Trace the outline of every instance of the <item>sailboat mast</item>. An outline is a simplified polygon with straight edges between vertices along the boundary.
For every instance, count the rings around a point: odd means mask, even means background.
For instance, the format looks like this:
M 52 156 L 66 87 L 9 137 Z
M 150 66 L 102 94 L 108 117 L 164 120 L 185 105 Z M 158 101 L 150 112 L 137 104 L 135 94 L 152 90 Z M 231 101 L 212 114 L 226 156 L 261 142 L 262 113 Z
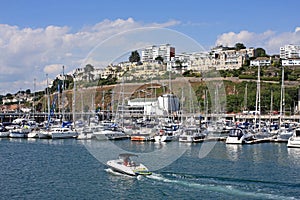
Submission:
M 255 125 L 257 122 L 257 116 L 259 113 L 259 131 L 261 130 L 260 115 L 261 117 L 260 113 L 261 115 L 261 107 L 260 103 L 261 99 L 260 92 L 260 64 L 258 67 L 258 73 L 257 86 L 256 101 L 255 119 Z
M 34 93 L 33 102 L 33 118 L 35 118 L 35 97 L 36 83 L 36 78 L 34 78 L 34 88 L 33 95 Z
M 270 109 L 269 120 L 271 123 L 271 116 L 273 112 L 273 90 L 271 90 L 271 96 L 270 105 Z
M 72 112 L 73 120 L 74 128 L 76 128 L 75 117 L 76 102 L 76 86 L 75 75 L 73 78 L 73 85 L 74 83 L 73 88 L 73 105 Z
M 244 111 L 248 110 L 247 109 L 247 96 L 248 96 L 247 92 L 248 88 L 247 90 L 247 83 L 245 89 L 244 102 Z
M 49 85 L 48 78 L 48 74 L 46 74 L 47 80 L 47 88 L 46 86 L 47 92 L 47 101 L 48 115 L 48 124 L 47 124 L 49 127 L 50 119 L 50 98 Z
M 62 106 L 62 121 L 64 121 L 64 116 L 65 118 L 64 114 L 65 116 L 64 103 L 64 97 L 65 83 L 64 84 L 65 79 L 64 70 L 64 66 L 62 66 L 63 70 L 62 73 L 63 79 L 62 86 L 63 84 L 62 89 L 62 98 L 61 102 Z
M 280 109 L 280 118 L 279 123 L 282 124 L 282 120 L 284 113 L 285 99 L 284 95 L 285 97 L 284 92 L 285 94 L 284 87 L 284 66 L 282 66 L 282 77 L 281 90 L 281 94 Z

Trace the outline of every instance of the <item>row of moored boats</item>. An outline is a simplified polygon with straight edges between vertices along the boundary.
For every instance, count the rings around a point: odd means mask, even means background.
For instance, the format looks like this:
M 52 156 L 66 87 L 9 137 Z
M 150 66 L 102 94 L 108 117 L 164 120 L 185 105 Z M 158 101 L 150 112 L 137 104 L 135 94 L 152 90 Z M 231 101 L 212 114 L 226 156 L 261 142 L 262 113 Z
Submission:
M 109 121 L 90 120 L 88 125 L 82 122 L 78 122 L 74 123 L 68 122 L 63 123 L 59 122 L 49 124 L 37 124 L 34 120 L 22 119 L 18 119 L 10 123 L 4 123 L 0 124 L 0 137 L 21 138 L 59 139 L 73 138 L 82 139 L 115 140 L 122 139 L 130 139 L 133 141 L 149 141 L 164 142 L 175 141 L 191 143 L 201 142 L 209 140 L 223 140 L 228 144 L 251 144 L 265 141 L 284 142 L 288 143 L 288 147 L 300 147 L 300 127 L 296 124 L 275 128 L 271 126 L 268 130 L 264 128 L 258 129 L 248 123 L 241 123 L 237 124 L 229 123 L 204 123 L 200 125 L 193 124 L 185 125 L 168 120 L 151 121 L 147 120 L 137 121 L 132 121 L 126 124 L 122 123 L 116 123 Z M 121 127 L 119 124 L 123 124 Z

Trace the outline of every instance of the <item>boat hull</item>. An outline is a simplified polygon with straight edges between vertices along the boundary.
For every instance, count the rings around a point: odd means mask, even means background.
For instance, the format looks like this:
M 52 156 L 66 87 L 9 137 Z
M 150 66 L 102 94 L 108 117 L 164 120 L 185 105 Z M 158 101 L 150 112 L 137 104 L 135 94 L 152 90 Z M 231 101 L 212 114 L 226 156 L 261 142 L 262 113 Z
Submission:
M 291 137 L 288 141 L 287 147 L 292 148 L 300 148 L 300 138 L 296 139 L 294 139 Z
M 107 162 L 107 166 L 111 168 L 114 171 L 131 176 L 146 175 L 151 175 L 152 173 L 142 164 L 137 165 L 135 164 L 128 163 L 124 163 L 124 161 L 119 159 L 120 160 L 111 160 Z

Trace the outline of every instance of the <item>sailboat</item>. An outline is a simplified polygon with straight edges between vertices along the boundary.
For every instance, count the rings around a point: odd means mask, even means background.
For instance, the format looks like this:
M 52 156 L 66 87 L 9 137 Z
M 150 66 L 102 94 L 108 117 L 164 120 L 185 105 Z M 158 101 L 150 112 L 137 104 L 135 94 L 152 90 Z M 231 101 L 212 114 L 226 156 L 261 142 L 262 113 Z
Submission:
M 285 111 L 285 98 L 284 81 L 284 66 L 282 66 L 282 76 L 281 93 L 280 109 L 279 126 L 279 130 L 276 139 L 277 142 L 288 142 L 288 140 L 293 134 L 293 129 L 288 126 L 283 122 L 283 118 Z
M 48 108 L 47 121 L 46 128 L 39 131 L 38 133 L 38 137 L 41 139 L 50 139 L 51 137 L 49 132 L 50 126 L 50 98 L 49 87 L 48 78 L 48 74 L 46 74 L 47 80 L 46 94 L 47 98 L 47 110 Z

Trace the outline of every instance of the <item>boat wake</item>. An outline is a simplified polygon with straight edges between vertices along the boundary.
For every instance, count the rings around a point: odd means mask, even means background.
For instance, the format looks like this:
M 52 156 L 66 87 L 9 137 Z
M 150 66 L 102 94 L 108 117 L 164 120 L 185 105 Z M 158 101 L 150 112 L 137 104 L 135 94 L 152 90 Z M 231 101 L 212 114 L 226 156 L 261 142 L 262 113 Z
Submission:
M 249 191 L 249 187 L 241 188 L 240 183 L 231 183 L 228 181 L 219 179 L 219 180 L 209 177 L 198 177 L 193 175 L 173 174 L 168 173 L 164 175 L 160 174 L 152 173 L 154 174 L 145 177 L 152 180 L 162 182 L 169 184 L 173 184 L 178 186 L 178 185 L 183 187 L 199 189 L 205 191 L 216 192 L 220 193 L 227 194 L 234 197 L 235 196 L 238 198 L 243 198 L 266 199 L 295 199 L 297 198 L 283 196 L 272 193 L 269 193 L 255 190 L 255 189 Z

